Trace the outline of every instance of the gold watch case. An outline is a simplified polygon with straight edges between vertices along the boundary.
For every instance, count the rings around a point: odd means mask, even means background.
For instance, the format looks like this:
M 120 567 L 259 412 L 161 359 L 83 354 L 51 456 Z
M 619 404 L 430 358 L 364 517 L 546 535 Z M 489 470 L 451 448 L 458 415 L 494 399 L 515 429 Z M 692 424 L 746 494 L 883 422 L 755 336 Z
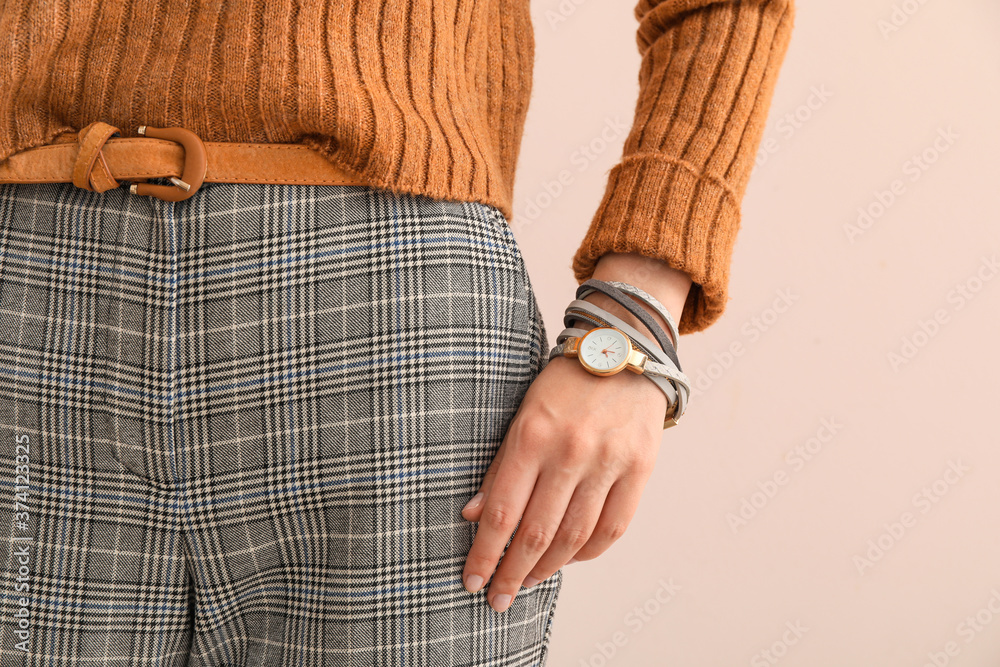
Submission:
M 583 368 L 592 374 L 599 376 L 607 376 L 614 375 L 626 369 L 640 375 L 644 372 L 647 355 L 633 347 L 630 338 L 618 329 L 613 327 L 596 327 L 589 330 L 583 337 L 570 337 L 565 340 L 563 352 L 564 356 L 578 359 Z M 619 363 L 607 369 L 596 368 L 587 361 L 579 352 L 584 342 L 589 336 L 610 330 L 615 332 L 624 339 L 629 351 Z

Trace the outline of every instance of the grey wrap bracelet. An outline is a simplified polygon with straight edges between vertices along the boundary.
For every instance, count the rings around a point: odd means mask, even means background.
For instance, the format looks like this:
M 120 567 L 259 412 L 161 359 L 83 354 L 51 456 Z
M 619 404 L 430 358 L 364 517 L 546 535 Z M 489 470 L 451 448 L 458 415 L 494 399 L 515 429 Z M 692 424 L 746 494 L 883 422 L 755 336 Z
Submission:
M 682 368 L 674 348 L 674 344 L 670 337 L 648 311 L 625 293 L 610 283 L 592 278 L 586 281 L 579 286 L 576 293 L 577 300 L 582 298 L 593 291 L 598 291 L 613 299 L 642 322 L 677 367 Z

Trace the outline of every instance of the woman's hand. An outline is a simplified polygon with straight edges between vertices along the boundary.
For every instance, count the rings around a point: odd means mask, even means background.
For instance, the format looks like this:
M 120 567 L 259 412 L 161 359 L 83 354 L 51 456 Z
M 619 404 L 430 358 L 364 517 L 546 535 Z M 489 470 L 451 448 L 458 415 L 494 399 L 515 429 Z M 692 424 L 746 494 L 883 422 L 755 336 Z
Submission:
M 623 535 L 637 508 L 643 490 L 653 470 L 662 439 L 667 399 L 650 379 L 625 370 L 607 378 L 591 375 L 576 360 L 559 356 L 552 359 L 530 385 L 478 492 L 462 512 L 464 518 L 480 524 L 463 572 L 463 583 L 474 593 L 493 575 L 487 597 L 496 612 L 506 610 L 522 585 L 530 587 L 573 560 L 587 560 L 597 557 Z M 628 254 L 603 257 L 594 274 L 595 279 L 628 281 L 655 295 L 678 319 L 691 281 L 686 276 L 657 261 Z M 639 320 L 604 294 L 596 293 L 587 298 L 642 330 Z M 651 261 L 656 280 L 634 280 L 638 267 L 648 275 Z M 577 321 L 576 326 L 589 329 L 592 325 Z M 517 531 L 505 553 L 504 549 L 516 527 Z
M 481 486 L 482 501 L 462 511 L 465 518 L 480 524 L 466 563 L 463 581 L 471 593 L 477 591 L 496 569 L 487 597 L 495 610 L 504 612 L 523 584 L 528 587 L 551 575 L 573 558 L 586 561 L 599 555 L 623 534 L 637 508 L 642 491 L 653 469 L 663 433 L 663 416 L 668 405 L 664 394 L 649 380 L 626 370 L 610 377 L 599 377 L 586 372 L 576 359 L 554 357 L 529 387 Z M 517 531 L 498 568 L 497 563 L 516 526 Z

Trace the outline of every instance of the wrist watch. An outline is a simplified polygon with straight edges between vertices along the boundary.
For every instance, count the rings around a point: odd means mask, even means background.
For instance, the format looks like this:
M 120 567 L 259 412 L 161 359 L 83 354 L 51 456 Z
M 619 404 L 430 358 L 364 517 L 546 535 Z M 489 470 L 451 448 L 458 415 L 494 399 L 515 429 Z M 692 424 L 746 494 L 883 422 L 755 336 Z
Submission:
M 611 327 L 597 327 L 589 330 L 585 335 L 578 337 L 569 337 L 564 341 L 561 353 L 565 356 L 578 358 L 582 366 L 592 374 L 602 376 L 614 375 L 623 370 L 627 369 L 637 374 L 643 374 L 647 358 L 646 354 L 632 346 L 631 341 L 623 332 Z
M 592 374 L 599 376 L 607 376 L 614 375 L 626 369 L 636 374 L 644 375 L 660 387 L 667 396 L 668 406 L 663 428 L 668 428 L 677 424 L 677 393 L 662 373 L 654 370 L 661 366 L 653 361 L 645 353 L 633 346 L 631 339 L 617 328 L 605 326 L 591 328 L 583 336 L 568 336 L 551 350 L 550 358 L 559 355 L 578 359 L 583 368 Z

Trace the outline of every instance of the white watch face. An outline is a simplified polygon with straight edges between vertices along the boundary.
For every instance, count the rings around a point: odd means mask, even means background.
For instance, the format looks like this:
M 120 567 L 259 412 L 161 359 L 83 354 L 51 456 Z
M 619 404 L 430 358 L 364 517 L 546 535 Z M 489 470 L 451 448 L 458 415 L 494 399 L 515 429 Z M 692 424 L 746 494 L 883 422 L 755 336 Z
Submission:
M 630 351 L 630 345 L 628 339 L 620 332 L 614 329 L 601 328 L 593 330 L 583 337 L 579 351 L 579 357 L 585 364 L 597 370 L 611 370 L 619 366 L 623 367 Z

